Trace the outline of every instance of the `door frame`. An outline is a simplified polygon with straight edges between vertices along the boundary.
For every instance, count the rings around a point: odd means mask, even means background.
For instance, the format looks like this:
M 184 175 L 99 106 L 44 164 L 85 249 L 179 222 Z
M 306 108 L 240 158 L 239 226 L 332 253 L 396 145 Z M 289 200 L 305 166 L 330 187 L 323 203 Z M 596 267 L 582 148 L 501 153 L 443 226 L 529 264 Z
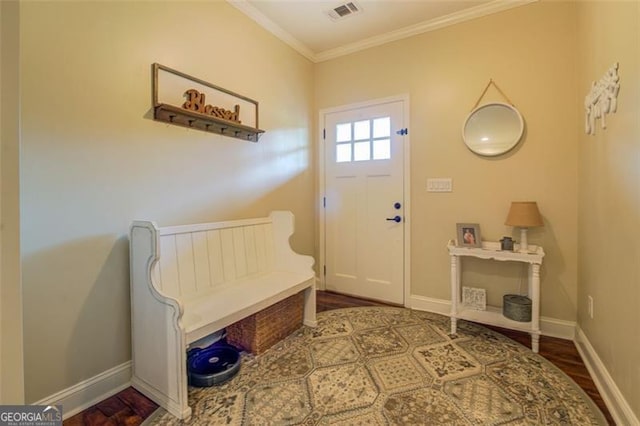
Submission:
M 323 109 L 319 110 L 317 147 L 318 163 L 318 199 L 319 224 L 318 228 L 319 240 L 318 289 L 326 290 L 326 277 L 324 272 L 326 243 L 325 226 L 326 218 L 324 204 L 324 198 L 326 194 L 325 181 L 326 175 L 324 130 L 325 116 L 328 114 L 344 112 L 351 110 L 375 106 L 381 104 L 395 102 L 403 102 L 403 123 L 402 128 L 409 129 L 410 105 L 409 93 L 389 97 L 381 98 Z M 404 209 L 404 237 L 403 271 L 404 307 L 410 307 L 411 284 L 411 275 L 410 230 L 411 226 L 410 213 L 410 134 L 408 133 L 404 135 L 403 148 L 403 187 Z

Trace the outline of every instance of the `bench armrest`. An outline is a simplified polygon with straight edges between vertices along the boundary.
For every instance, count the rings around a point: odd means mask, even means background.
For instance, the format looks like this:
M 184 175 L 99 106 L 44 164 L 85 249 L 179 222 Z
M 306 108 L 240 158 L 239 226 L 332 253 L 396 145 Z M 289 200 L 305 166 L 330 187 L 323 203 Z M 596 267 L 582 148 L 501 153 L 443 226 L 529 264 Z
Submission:
M 313 268 L 315 261 L 313 257 L 297 253 L 291 249 L 289 241 L 294 232 L 294 215 L 289 211 L 273 211 L 270 215 L 272 221 L 275 249 L 275 269 L 301 273 L 314 275 Z

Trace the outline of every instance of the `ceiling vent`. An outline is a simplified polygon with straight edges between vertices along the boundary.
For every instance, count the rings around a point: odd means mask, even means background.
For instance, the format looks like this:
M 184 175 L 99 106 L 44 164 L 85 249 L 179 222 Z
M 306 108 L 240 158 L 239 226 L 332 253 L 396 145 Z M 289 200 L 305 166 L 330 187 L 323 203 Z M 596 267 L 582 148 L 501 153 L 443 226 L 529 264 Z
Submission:
M 362 11 L 361 7 L 357 5 L 353 2 L 349 2 L 332 9 L 327 12 L 329 16 L 332 20 L 337 21 L 359 13 Z

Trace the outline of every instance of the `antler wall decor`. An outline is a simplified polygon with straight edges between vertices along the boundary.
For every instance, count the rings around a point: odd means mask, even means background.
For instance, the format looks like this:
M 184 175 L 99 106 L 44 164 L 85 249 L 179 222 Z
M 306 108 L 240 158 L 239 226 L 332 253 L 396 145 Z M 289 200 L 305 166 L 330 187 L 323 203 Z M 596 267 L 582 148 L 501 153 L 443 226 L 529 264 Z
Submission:
M 619 64 L 616 62 L 605 74 L 598 82 L 593 81 L 591 89 L 585 98 L 585 108 L 586 112 L 585 123 L 585 132 L 590 135 L 595 135 L 596 131 L 596 119 L 602 118 L 601 128 L 606 129 L 605 115 L 611 113 L 615 113 L 617 109 L 617 98 L 620 87 L 618 72 Z

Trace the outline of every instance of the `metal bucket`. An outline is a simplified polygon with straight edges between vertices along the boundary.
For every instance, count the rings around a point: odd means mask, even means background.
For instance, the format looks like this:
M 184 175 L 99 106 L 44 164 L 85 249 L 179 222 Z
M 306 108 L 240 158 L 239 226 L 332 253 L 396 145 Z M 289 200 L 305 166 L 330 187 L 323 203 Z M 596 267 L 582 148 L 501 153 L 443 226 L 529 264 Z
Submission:
M 512 320 L 522 322 L 527 322 L 531 321 L 532 303 L 531 299 L 525 296 L 511 294 L 503 295 L 503 315 Z

